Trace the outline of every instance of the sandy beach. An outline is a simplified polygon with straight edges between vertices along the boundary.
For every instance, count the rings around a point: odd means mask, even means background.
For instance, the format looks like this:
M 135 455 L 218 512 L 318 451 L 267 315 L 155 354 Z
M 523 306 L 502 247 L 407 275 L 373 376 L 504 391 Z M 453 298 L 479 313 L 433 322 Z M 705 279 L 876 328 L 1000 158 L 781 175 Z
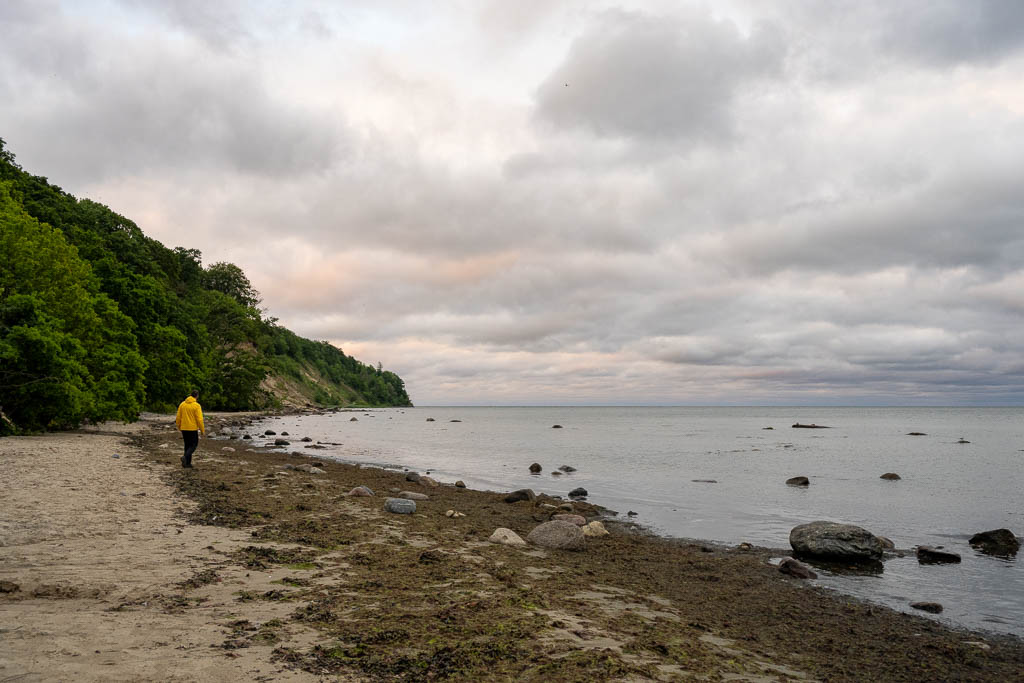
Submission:
M 247 447 L 244 441 L 202 440 L 193 472 L 179 468 L 180 442 L 171 417 L 148 415 L 133 425 L 104 425 L 75 432 L 0 439 L 0 681 L 107 680 L 667 680 L 822 681 L 1019 680 L 1024 667 L 1024 646 L 1019 639 L 952 630 L 929 620 L 846 599 L 784 576 L 768 563 L 769 549 L 741 550 L 655 538 L 626 524 L 607 521 L 610 536 L 589 539 L 582 553 L 487 543 L 495 527 L 511 528 L 523 537 L 552 514 L 537 501 L 506 503 L 499 494 L 407 481 L 403 473 L 322 461 L 322 473 L 295 469 L 312 459 Z M 383 497 L 405 490 L 423 495 L 415 515 L 393 515 L 383 510 Z M 246 415 L 211 415 L 208 424 L 244 423 Z M 576 502 L 574 512 L 594 520 L 601 510 Z M 360 484 L 376 492 L 371 498 L 346 495 Z

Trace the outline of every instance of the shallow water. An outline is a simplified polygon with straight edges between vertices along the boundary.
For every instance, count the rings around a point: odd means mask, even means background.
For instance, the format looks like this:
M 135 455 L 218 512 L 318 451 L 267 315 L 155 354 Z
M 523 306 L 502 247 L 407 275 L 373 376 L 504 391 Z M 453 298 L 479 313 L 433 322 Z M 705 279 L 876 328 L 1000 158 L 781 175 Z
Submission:
M 248 431 L 255 435 L 267 428 L 324 441 L 341 442 L 345 445 L 313 454 L 354 462 L 428 470 L 443 481 L 462 479 L 471 487 L 504 491 L 523 487 L 563 496 L 578 485 L 588 489 L 590 501 L 620 512 L 636 511 L 635 520 L 662 534 L 734 544 L 742 541 L 788 549 L 788 532 L 794 525 L 821 519 L 855 524 L 892 539 L 901 550 L 921 545 L 942 546 L 964 557 L 961 565 L 919 565 L 912 554 L 887 561 L 881 576 L 838 576 L 823 572 L 821 582 L 832 588 L 909 612 L 910 601 L 934 601 L 944 604 L 943 621 L 967 627 L 1024 635 L 1024 572 L 1021 561 L 992 558 L 973 551 L 966 541 L 975 532 L 1004 527 L 1024 533 L 1024 509 L 1020 494 L 1024 478 L 1024 408 L 760 408 L 624 407 L 462 408 L 446 407 L 387 410 L 273 418 Z M 785 480 L 798 474 L 811 478 L 808 488 L 786 487 Z M 578 468 L 574 474 L 557 477 L 550 473 L 562 464 Z M 830 429 L 792 429 L 795 422 L 829 425 Z M 903 480 L 892 482 L 878 479 L 885 472 L 897 472 Z M 528 474 L 532 461 L 543 465 L 541 475 Z M 907 436 L 910 431 L 926 432 L 926 436 Z

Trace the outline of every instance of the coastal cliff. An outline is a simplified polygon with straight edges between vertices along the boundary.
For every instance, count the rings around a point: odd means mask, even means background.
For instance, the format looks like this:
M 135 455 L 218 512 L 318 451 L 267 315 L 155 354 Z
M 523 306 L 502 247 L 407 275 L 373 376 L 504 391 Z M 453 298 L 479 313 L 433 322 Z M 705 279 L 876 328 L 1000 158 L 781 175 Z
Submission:
M 0 262 L 7 264 L 0 272 L 0 434 L 73 427 L 85 421 L 134 420 L 141 410 L 165 411 L 173 408 L 190 389 L 200 389 L 204 407 L 214 410 L 246 410 L 287 407 L 412 405 L 401 378 L 395 373 L 360 362 L 329 343 L 302 338 L 283 327 L 261 307 L 261 298 L 239 266 L 221 261 L 204 267 L 200 249 L 170 248 L 147 236 L 133 221 L 92 200 L 76 198 L 51 183 L 22 169 L 0 139 Z

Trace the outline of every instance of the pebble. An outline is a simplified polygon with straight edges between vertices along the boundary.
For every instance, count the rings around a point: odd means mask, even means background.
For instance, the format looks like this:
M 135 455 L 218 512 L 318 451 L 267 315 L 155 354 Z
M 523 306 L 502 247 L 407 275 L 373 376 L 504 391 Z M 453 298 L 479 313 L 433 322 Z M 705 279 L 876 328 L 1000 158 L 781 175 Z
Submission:
M 406 491 L 402 491 L 398 493 L 398 498 L 409 500 L 417 500 L 421 501 L 430 499 L 428 498 L 430 497 L 425 494 L 417 492 Z
M 449 510 L 445 512 L 446 517 L 453 518 L 465 517 L 465 514 L 454 510 Z
M 601 521 L 593 521 L 581 527 L 583 532 L 586 537 L 599 537 L 609 535 L 609 533 Z
M 348 496 L 359 497 L 371 497 L 375 495 L 372 490 L 365 486 L 357 486 L 347 493 Z

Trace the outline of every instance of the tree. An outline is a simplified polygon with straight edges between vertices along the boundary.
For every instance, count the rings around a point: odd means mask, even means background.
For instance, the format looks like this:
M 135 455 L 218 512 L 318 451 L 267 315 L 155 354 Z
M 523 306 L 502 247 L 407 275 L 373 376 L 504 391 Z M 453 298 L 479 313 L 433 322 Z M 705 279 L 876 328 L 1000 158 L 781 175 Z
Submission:
M 218 291 L 231 297 L 246 308 L 257 308 L 261 302 L 261 298 L 259 294 L 252 286 L 249 280 L 241 269 L 236 265 L 225 262 L 218 262 L 207 268 L 203 274 L 202 281 L 204 287 L 211 290 Z

